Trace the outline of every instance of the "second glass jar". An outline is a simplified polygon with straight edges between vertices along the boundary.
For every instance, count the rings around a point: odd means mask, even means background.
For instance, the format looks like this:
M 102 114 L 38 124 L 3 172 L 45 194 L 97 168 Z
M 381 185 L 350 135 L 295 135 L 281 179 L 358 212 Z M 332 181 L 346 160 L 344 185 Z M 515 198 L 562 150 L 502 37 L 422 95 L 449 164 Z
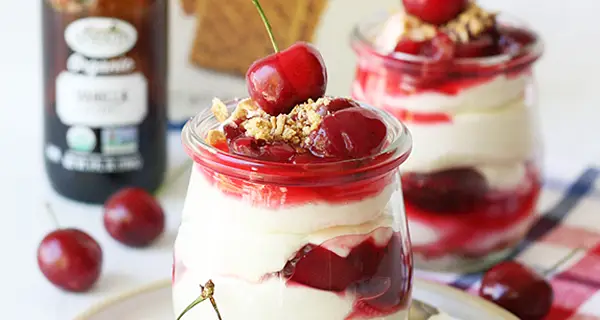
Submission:
M 537 35 L 526 27 L 500 16 L 500 22 L 509 29 L 526 32 L 534 40 L 518 54 L 456 60 L 447 64 L 436 63 L 421 57 L 402 53 L 382 54 L 375 47 L 373 40 L 386 20 L 378 18 L 364 23 L 355 29 L 352 44 L 358 56 L 358 66 L 353 88 L 353 97 L 388 111 L 404 122 L 413 135 L 414 148 L 410 157 L 401 168 L 404 197 L 413 247 L 415 267 L 437 271 L 469 272 L 481 270 L 506 257 L 524 237 L 534 221 L 536 205 L 541 187 L 540 156 L 541 147 L 536 124 L 536 112 L 533 65 L 542 54 L 542 45 Z

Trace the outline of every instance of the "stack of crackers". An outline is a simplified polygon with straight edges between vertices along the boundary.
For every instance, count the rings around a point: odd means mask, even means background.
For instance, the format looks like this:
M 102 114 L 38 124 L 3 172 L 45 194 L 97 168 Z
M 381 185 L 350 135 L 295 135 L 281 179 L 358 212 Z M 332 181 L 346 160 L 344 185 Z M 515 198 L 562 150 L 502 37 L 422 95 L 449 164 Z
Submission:
M 190 56 L 190 61 L 196 66 L 222 72 L 240 75 L 244 75 L 251 64 L 256 60 L 273 53 L 273 48 L 264 25 L 256 8 L 251 0 L 180 0 L 183 10 L 188 14 L 198 17 L 194 42 Z M 261 4 L 272 27 L 276 41 L 281 50 L 285 49 L 298 41 L 312 42 L 317 28 L 329 0 L 261 0 Z

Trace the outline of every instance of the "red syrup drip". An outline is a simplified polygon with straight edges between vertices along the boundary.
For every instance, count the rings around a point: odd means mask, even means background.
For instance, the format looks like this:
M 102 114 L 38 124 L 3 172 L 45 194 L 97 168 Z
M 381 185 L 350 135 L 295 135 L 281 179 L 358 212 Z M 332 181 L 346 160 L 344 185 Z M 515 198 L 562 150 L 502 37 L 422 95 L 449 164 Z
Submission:
M 394 183 L 394 172 L 380 176 L 362 180 L 325 186 L 283 186 L 272 184 L 255 183 L 245 179 L 241 179 L 217 173 L 205 167 L 196 166 L 196 170 L 200 170 L 208 182 L 223 193 L 228 196 L 240 199 L 249 205 L 274 209 L 280 209 L 284 207 L 313 203 L 345 204 L 349 202 L 359 201 L 379 194 L 388 186 Z
M 410 301 L 412 277 L 412 263 L 411 256 L 403 251 L 401 234 L 393 233 L 386 245 L 382 246 L 377 244 L 371 235 L 350 250 L 348 256 L 342 257 L 325 248 L 327 243 L 320 246 L 308 244 L 298 251 L 280 272 L 268 275 L 264 278 L 276 277 L 286 279 L 287 286 L 304 286 L 320 290 L 334 292 L 343 296 L 350 294 L 355 297 L 352 310 L 344 319 L 368 319 L 390 315 L 407 308 Z M 343 241 L 346 236 L 342 236 L 329 241 Z M 381 231 L 388 228 L 381 228 L 372 233 Z
M 435 180 L 428 181 L 425 186 L 412 180 L 414 176 L 407 174 L 403 178 L 404 201 L 407 215 L 410 220 L 423 224 L 435 230 L 441 237 L 434 243 L 423 245 L 413 245 L 413 252 L 418 253 L 430 258 L 434 258 L 449 254 L 455 254 L 467 257 L 480 257 L 509 247 L 521 240 L 523 234 L 516 234 L 512 236 L 501 236 L 501 241 L 484 248 L 479 247 L 490 238 L 509 231 L 533 216 L 535 212 L 535 206 L 541 190 L 541 183 L 539 175 L 531 164 L 525 180 L 516 190 L 502 191 L 490 190 L 485 188 L 475 187 L 476 183 L 467 184 L 468 177 L 456 175 L 456 182 L 448 179 L 438 186 Z M 461 190 L 450 191 L 445 187 L 453 184 L 467 186 Z M 464 172 L 470 169 L 456 169 Z M 426 179 L 425 175 L 420 175 L 421 179 Z

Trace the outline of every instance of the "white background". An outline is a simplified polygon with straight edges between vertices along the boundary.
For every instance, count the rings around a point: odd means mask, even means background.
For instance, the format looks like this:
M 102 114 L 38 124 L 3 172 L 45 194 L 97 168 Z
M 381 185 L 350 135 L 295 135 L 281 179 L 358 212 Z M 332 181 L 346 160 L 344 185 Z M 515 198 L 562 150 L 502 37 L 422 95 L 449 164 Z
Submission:
M 0 105 L 0 210 L 2 217 L 0 224 L 0 319 L 28 319 L 69 320 L 92 304 L 121 291 L 153 280 L 167 278 L 170 274 L 170 250 L 185 188 L 186 177 L 165 195 L 164 200 L 169 216 L 169 231 L 154 247 L 144 250 L 130 250 L 118 245 L 107 236 L 101 225 L 100 208 L 75 204 L 57 197 L 49 190 L 42 164 L 41 143 L 42 134 L 40 18 L 38 0 L 0 1 Z M 600 84 L 598 77 L 600 70 L 600 2 L 596 0 L 488 0 L 482 2 L 486 7 L 505 10 L 527 20 L 539 29 L 547 43 L 547 51 L 537 68 L 540 88 L 540 113 L 546 152 L 545 164 L 548 174 L 557 177 L 567 177 L 596 160 L 600 154 Z M 103 277 L 94 291 L 86 294 L 69 294 L 58 291 L 44 280 L 36 266 L 36 248 L 43 235 L 54 227 L 44 211 L 44 201 L 51 201 L 56 211 L 61 225 L 79 227 L 91 233 L 103 245 L 105 257 Z M 184 157 L 177 134 L 171 134 L 171 165 L 183 162 Z M 344 38 L 338 43 L 341 48 L 347 46 Z M 368 1 L 376 6 L 379 0 Z

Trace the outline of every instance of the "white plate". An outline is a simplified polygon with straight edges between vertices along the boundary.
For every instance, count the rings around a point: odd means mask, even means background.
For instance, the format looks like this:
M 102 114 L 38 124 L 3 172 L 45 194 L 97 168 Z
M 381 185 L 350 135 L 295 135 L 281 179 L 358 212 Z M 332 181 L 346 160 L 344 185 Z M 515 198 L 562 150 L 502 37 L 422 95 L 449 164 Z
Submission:
M 165 280 L 119 295 L 96 306 L 79 316 L 74 320 L 173 320 L 173 311 L 171 305 L 171 280 Z M 415 279 L 414 297 L 438 307 L 447 313 L 462 320 L 519 320 L 506 311 L 482 299 L 450 287 L 423 280 Z

